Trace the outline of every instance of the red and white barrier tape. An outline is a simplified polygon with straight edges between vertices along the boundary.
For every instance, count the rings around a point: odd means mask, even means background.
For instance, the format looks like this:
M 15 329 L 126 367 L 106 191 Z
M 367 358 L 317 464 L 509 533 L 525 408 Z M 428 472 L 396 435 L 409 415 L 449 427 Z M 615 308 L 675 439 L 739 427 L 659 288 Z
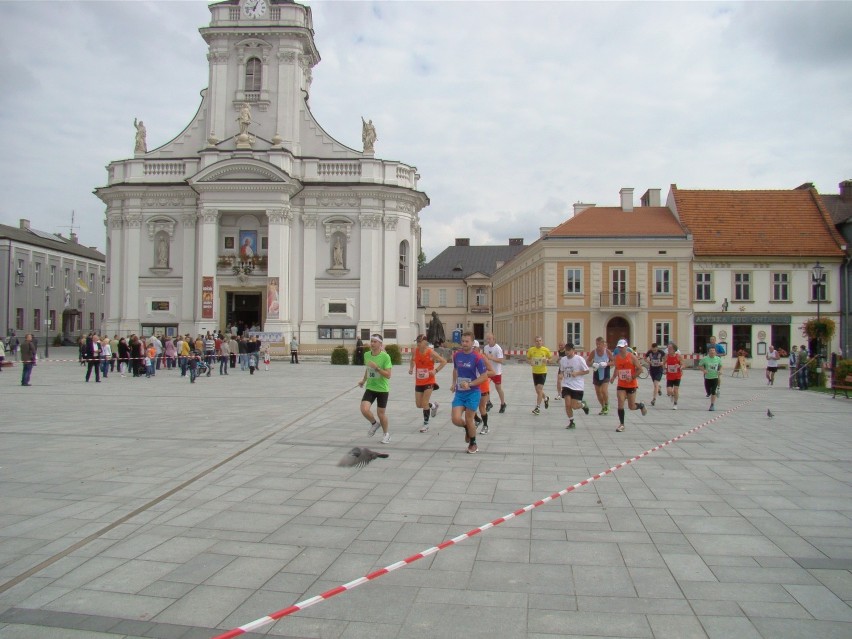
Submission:
M 284 617 L 305 609 L 403 567 L 436 553 L 552 501 L 591 483 L 700 430 L 747 405 L 756 399 L 752 398 L 673 438 L 602 472 L 515 511 L 416 554 L 364 576 L 244 625 L 214 637 L 211 639 L 231 639 L 248 632 L 252 632 Z

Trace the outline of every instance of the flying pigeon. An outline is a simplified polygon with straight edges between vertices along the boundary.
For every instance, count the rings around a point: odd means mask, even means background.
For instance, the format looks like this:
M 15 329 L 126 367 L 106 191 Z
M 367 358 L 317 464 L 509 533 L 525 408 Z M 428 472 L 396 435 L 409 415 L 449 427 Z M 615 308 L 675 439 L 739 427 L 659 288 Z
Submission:
M 771 409 L 768 408 L 766 413 L 768 418 L 771 419 L 775 416 L 774 415 L 771 410 Z
M 364 447 L 355 447 L 339 461 L 338 466 L 352 467 L 350 466 L 361 467 L 365 466 L 377 458 L 387 458 L 390 456 L 386 453 L 380 453 Z

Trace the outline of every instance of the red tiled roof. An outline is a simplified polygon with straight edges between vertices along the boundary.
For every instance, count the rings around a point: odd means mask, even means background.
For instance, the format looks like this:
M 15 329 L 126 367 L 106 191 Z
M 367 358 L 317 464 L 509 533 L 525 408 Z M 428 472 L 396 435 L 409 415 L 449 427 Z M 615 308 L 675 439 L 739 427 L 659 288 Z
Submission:
M 672 192 L 676 208 L 682 224 L 693 233 L 695 255 L 710 255 L 795 257 L 799 256 L 840 257 L 844 255 L 845 240 L 836 230 L 816 191 L 812 189 L 737 191 L 729 190 L 681 190 L 672 184 Z
M 598 207 L 594 206 L 583 210 L 550 231 L 546 237 L 564 236 L 569 237 L 596 238 L 601 237 L 616 239 L 621 238 L 654 237 L 686 238 L 687 232 L 667 207 L 636 207 L 631 211 L 625 211 L 618 207 Z

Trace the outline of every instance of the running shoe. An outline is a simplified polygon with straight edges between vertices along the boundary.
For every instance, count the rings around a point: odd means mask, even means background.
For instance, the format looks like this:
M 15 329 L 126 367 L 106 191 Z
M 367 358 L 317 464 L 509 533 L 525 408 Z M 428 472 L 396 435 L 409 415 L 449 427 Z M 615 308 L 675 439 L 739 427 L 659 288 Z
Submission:
M 673 410 L 678 410 L 678 407 L 676 403 L 674 403 L 673 406 Z
M 425 433 L 429 431 L 429 424 L 424 422 L 424 424 L 421 428 L 420 431 L 421 433 Z
M 545 395 L 544 399 L 544 403 L 545 409 L 549 409 L 549 403 L 550 399 L 549 396 Z
M 655 406 L 655 404 L 656 398 L 653 398 L 650 403 L 652 405 L 650 406 Z
M 568 425 L 567 425 L 566 429 L 574 429 L 576 428 L 574 420 L 570 420 Z
M 609 409 L 608 405 L 605 405 L 604 409 L 603 407 L 602 415 L 606 416 L 607 415 L 609 414 Z
M 616 432 L 623 432 L 625 429 L 625 425 L 623 424 L 621 424 L 617 427 Z
M 387 433 L 385 433 L 381 441 L 382 444 L 387 444 L 391 442 L 391 435 L 388 431 Z
M 662 396 L 662 390 L 660 389 L 658 389 L 658 395 L 661 396 Z
M 532 411 L 532 414 L 536 415 L 540 415 L 540 409 L 537 405 Z
M 439 403 L 437 402 L 433 402 L 431 407 L 430 409 L 431 413 L 431 417 L 435 417 L 437 413 L 439 407 Z
M 644 403 L 640 403 L 639 402 L 638 407 L 640 410 L 642 415 L 645 416 L 647 413 L 647 409 Z
M 499 413 L 505 413 L 507 405 L 508 404 L 503 403 L 500 408 L 499 411 Z
M 378 421 L 377 421 L 373 423 L 372 423 L 368 430 L 368 436 L 372 437 L 372 435 L 373 437 L 378 429 L 379 429 L 380 425 Z
M 473 443 L 472 443 L 468 446 L 467 453 L 470 454 L 474 454 L 477 452 L 478 448 L 477 444 Z
M 582 401 L 582 410 L 584 411 L 585 415 L 588 415 L 590 411 L 588 405 L 585 401 Z M 572 422 L 573 424 L 573 419 Z
M 715 411 L 715 405 L 713 405 L 711 404 L 708 410 L 711 411 Z
M 493 407 L 492 401 L 488 400 L 486 406 L 486 411 L 491 411 L 491 410 Z
M 489 429 L 488 425 L 484 425 L 480 431 L 480 434 L 484 435 L 489 433 Z
M 479 416 L 478 414 L 474 416 L 474 422 L 476 426 L 478 426 L 482 424 L 482 420 Z

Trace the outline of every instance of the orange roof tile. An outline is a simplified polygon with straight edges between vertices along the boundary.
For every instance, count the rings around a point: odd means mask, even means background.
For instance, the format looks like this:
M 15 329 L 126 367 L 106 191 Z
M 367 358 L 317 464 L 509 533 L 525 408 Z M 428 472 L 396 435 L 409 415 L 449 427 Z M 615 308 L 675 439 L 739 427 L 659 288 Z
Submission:
M 653 237 L 686 238 L 687 232 L 667 207 L 636 207 L 631 211 L 625 211 L 618 207 L 600 207 L 594 206 L 583 210 L 550 231 L 546 237 L 609 238 L 615 239 L 622 238 Z
M 845 241 L 836 230 L 815 189 L 734 191 L 730 190 L 681 190 L 672 184 L 672 194 L 681 223 L 693 233 L 695 255 L 810 257 L 843 257 Z

